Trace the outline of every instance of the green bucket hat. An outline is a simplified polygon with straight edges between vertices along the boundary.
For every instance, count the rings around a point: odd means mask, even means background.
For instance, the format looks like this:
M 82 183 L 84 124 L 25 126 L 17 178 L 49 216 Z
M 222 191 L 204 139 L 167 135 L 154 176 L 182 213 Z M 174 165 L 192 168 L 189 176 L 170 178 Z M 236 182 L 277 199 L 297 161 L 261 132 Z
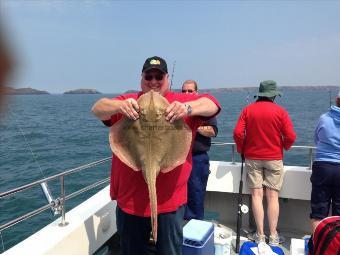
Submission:
M 277 86 L 275 81 L 271 80 L 265 80 L 267 81 L 262 81 L 260 84 L 259 91 L 256 95 L 256 96 L 261 97 L 267 97 L 282 96 L 283 94 L 279 91 L 277 90 Z

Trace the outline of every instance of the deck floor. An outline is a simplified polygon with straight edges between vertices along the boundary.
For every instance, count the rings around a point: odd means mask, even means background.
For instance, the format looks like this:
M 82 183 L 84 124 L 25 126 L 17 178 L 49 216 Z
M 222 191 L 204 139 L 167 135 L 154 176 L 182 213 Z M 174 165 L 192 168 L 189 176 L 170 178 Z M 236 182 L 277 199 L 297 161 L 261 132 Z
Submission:
M 94 255 L 120 255 L 119 241 L 119 237 L 116 233 L 101 249 L 97 251 Z M 281 245 L 280 246 L 283 250 L 286 255 L 289 255 L 290 243 L 291 238 L 301 238 L 304 236 L 301 234 L 286 233 L 284 232 L 280 234 L 285 238 L 285 242 Z M 157 251 L 155 246 L 154 246 L 151 242 L 148 247 L 147 253 L 144 255 L 157 255 Z M 232 236 L 236 236 L 235 232 L 232 228 L 224 227 L 229 230 L 232 235 Z M 238 254 L 236 253 L 235 253 L 233 242 L 231 250 L 231 255 Z M 242 246 L 242 242 L 241 240 L 241 244 Z

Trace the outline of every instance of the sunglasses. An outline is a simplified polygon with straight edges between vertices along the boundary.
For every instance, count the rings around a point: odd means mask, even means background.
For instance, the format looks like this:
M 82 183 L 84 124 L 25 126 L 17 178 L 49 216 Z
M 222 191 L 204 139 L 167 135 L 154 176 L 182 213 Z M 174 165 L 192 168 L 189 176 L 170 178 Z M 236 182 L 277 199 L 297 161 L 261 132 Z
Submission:
M 195 92 L 195 90 L 189 89 L 187 90 L 182 90 L 182 93 L 191 93 Z
M 162 74 L 150 75 L 152 74 L 146 74 L 144 77 L 145 80 L 150 81 L 153 79 L 157 79 L 155 80 L 159 81 L 163 80 L 164 75 Z

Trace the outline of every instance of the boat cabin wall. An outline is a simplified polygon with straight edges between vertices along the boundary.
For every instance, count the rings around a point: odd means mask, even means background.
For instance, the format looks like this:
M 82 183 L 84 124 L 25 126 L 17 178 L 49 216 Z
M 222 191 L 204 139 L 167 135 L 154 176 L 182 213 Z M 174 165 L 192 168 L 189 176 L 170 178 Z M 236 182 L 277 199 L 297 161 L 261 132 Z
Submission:
M 310 179 L 311 171 L 308 167 L 290 166 L 285 166 L 285 176 L 282 188 L 279 194 L 280 212 L 278 229 L 283 232 L 295 233 L 299 235 L 310 232 L 309 217 L 310 209 L 310 202 L 311 186 Z M 238 193 L 240 178 L 241 167 L 240 163 L 233 164 L 229 162 L 210 161 L 210 172 L 207 188 L 207 192 L 205 200 L 205 210 L 206 218 L 214 220 L 231 227 L 236 226 Z M 243 203 L 247 205 L 250 209 L 249 213 L 243 216 L 243 225 L 245 229 L 255 230 L 256 229 L 254 220 L 252 216 L 251 205 L 251 198 L 250 191 L 246 183 L 246 174 L 244 170 L 243 183 Z M 265 220 L 265 228 L 268 228 L 268 224 Z M 264 202 L 264 208 L 266 208 L 266 202 Z

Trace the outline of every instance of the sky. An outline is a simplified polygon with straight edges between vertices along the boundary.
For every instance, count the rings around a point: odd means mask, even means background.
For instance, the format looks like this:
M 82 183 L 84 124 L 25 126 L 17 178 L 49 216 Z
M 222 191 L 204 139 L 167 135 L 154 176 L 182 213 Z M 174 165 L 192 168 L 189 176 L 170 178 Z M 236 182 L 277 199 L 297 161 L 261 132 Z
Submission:
M 155 55 L 162 57 L 167 61 L 170 78 L 173 70 L 173 88 L 180 88 L 184 80 L 195 79 L 201 88 L 246 87 L 257 87 L 261 80 L 276 80 L 279 86 L 316 85 L 340 85 L 340 1 L 171 1 L 37 1 L 1 0 L 0 4 L 1 18 L 7 31 L 8 39 L 16 56 L 17 72 L 12 85 L 17 88 L 30 87 L 47 91 L 51 93 L 62 93 L 67 90 L 83 88 L 93 88 L 103 93 L 119 93 L 131 89 L 140 89 L 140 78 L 142 66 L 146 58 Z

